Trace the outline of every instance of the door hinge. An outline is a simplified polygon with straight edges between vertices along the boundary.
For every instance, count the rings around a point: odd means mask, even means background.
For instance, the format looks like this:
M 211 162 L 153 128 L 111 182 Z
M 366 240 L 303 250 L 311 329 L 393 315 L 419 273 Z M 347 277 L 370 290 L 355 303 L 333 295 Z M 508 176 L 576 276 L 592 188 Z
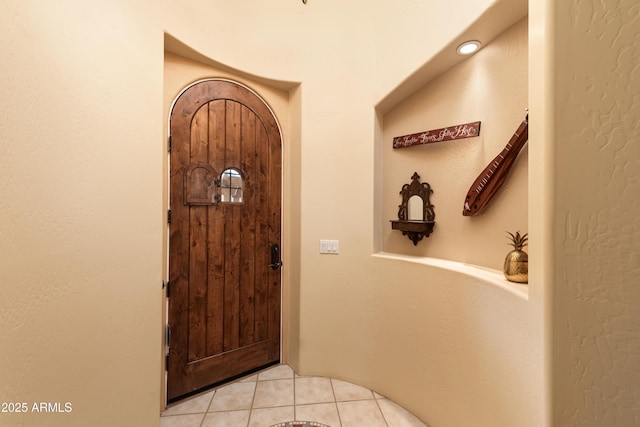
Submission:
M 171 224 L 171 210 L 170 208 L 167 212 L 167 223 L 170 224 Z
M 168 152 L 171 153 L 172 149 L 172 137 L 170 134 L 168 137 Z
M 162 289 L 165 289 L 166 287 L 166 297 L 169 298 L 170 296 L 170 281 L 163 281 L 162 284 Z
M 169 354 L 166 354 L 165 357 L 165 370 L 168 371 L 169 369 Z

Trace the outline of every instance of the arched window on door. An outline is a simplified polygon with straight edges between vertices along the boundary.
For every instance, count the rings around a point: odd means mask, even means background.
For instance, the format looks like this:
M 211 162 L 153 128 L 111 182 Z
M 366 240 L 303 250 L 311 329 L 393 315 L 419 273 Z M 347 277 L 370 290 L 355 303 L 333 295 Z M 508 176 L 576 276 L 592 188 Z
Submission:
M 234 168 L 228 168 L 222 173 L 221 178 L 220 192 L 221 202 L 240 203 L 243 201 L 243 178 L 241 172 Z

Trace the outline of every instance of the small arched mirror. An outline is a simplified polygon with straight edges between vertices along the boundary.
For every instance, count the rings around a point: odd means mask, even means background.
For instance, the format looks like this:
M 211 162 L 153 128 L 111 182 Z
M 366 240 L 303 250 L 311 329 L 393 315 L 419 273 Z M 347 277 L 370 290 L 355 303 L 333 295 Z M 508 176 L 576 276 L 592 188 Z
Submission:
M 405 235 L 416 245 L 422 239 L 429 236 L 433 229 L 435 222 L 435 216 L 434 207 L 430 201 L 430 196 L 433 191 L 428 183 L 424 182 L 420 183 L 420 176 L 415 172 L 412 177 L 412 181 L 408 184 L 404 184 L 400 193 L 402 196 L 402 202 L 399 206 L 398 215 L 398 220 L 392 220 L 392 229 L 400 230 Z
M 220 201 L 230 203 L 243 203 L 243 178 L 241 172 L 234 168 L 228 168 L 222 173 L 220 181 Z
M 407 220 L 412 221 L 424 221 L 424 202 L 421 196 L 417 195 L 414 195 L 409 198 L 408 203 Z

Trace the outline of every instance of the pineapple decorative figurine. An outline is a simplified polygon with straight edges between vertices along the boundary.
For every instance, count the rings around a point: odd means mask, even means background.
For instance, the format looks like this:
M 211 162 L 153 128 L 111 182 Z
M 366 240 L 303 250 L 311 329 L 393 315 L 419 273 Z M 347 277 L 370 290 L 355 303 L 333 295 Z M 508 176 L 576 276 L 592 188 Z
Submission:
M 528 254 L 522 250 L 527 244 L 528 238 L 528 234 L 521 235 L 517 231 L 515 235 L 509 232 L 508 231 L 511 241 L 511 245 L 515 248 L 508 253 L 505 259 L 503 271 L 507 280 L 518 283 L 528 283 Z

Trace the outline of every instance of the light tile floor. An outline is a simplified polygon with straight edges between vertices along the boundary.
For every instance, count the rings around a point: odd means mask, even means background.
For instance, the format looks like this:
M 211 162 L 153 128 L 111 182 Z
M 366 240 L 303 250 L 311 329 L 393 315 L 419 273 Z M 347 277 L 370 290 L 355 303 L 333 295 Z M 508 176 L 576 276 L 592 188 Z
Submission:
M 174 404 L 161 414 L 160 427 L 266 427 L 289 421 L 313 421 L 333 427 L 427 427 L 420 420 L 393 402 L 374 392 L 363 387 L 339 380 L 320 377 L 310 377 L 298 376 L 288 365 L 278 365 L 264 371 Z

